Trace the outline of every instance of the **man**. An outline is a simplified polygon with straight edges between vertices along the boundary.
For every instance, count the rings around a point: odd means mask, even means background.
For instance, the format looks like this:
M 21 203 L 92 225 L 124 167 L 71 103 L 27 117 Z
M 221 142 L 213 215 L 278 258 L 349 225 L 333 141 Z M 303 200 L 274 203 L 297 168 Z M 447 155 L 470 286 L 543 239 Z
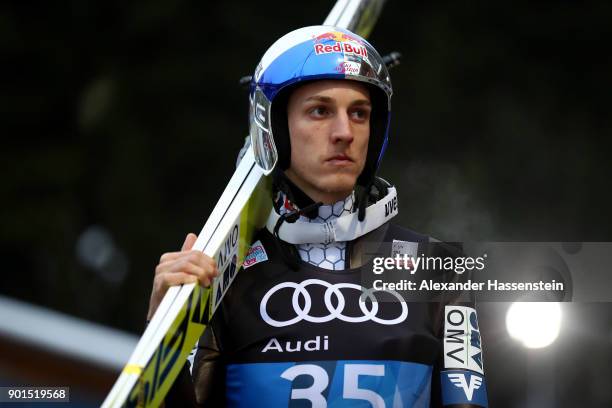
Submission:
M 251 138 L 257 162 L 268 167 L 279 153 L 274 174 L 274 209 L 265 228 L 257 236 L 243 267 L 199 343 L 194 362 L 186 367 L 166 399 L 167 405 L 204 404 L 211 406 L 378 406 L 487 406 L 476 312 L 471 307 L 446 300 L 410 303 L 398 292 L 376 291 L 364 284 L 372 274 L 374 257 L 403 253 L 428 246 L 429 238 L 388 223 L 398 210 L 394 187 L 375 175 L 387 143 L 390 112 L 391 84 L 387 70 L 377 51 L 365 40 L 347 30 L 318 26 L 299 29 L 280 38 L 264 55 L 253 77 L 251 93 Z M 196 281 L 207 287 L 218 273 L 214 261 L 197 251 L 189 251 L 197 236 L 189 233 L 180 252 L 164 253 L 156 270 L 149 312 L 150 319 L 169 286 Z

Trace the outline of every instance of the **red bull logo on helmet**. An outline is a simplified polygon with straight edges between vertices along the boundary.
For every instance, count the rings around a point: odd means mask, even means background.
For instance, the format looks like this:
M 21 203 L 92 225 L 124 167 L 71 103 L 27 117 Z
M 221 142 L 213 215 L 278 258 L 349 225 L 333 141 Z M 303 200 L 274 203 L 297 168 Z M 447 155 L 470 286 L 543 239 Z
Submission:
M 314 50 L 317 55 L 331 53 L 341 53 L 357 55 L 363 57 L 367 57 L 367 50 L 362 40 L 352 35 L 336 31 L 329 32 L 313 37 L 314 46 Z M 333 41 L 333 45 L 329 43 Z
M 317 36 L 313 36 L 313 41 L 316 43 L 314 44 L 321 43 L 326 40 L 330 41 L 341 42 L 352 42 L 357 43 L 363 45 L 363 40 L 356 36 L 347 33 L 336 31 L 332 31 L 321 34 Z
M 358 55 L 362 57 L 367 57 L 367 50 L 364 46 L 350 43 L 346 42 L 337 42 L 333 45 L 327 44 L 315 44 L 314 47 L 315 52 L 317 55 L 331 53 L 341 53 Z

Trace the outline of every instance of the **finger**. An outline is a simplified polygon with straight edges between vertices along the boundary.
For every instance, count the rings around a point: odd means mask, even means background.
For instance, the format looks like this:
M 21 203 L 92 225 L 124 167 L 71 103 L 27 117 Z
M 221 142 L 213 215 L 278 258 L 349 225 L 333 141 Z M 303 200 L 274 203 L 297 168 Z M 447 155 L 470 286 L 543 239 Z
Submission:
M 167 266 L 167 271 L 171 273 L 187 273 L 196 276 L 203 287 L 207 287 L 211 284 L 214 277 L 218 276 L 218 271 L 215 263 L 209 258 L 205 264 L 202 263 L 201 253 L 191 255 L 200 255 L 195 257 L 193 256 L 189 258 L 179 260 L 172 263 Z M 201 263 L 195 263 L 193 259 L 197 259 Z
M 218 273 L 216 267 L 213 269 L 208 269 L 204 271 L 204 273 L 200 276 L 199 281 L 201 286 L 204 287 L 209 287 L 212 283 L 214 278 L 218 276 Z
M 198 277 L 192 274 L 181 272 L 176 273 L 167 273 L 156 276 L 155 281 L 156 285 L 158 294 L 165 294 L 165 293 L 169 287 L 189 283 L 194 283 L 198 282 Z
M 181 249 L 183 251 L 192 249 L 192 248 L 195 243 L 197 239 L 197 235 L 193 233 L 188 233 L 184 242 Z
M 193 263 L 189 257 L 185 257 L 174 260 L 166 262 L 158 265 L 155 270 L 155 276 L 168 273 L 187 273 L 198 276 L 202 273 L 205 266 L 200 265 Z
M 202 252 L 197 250 L 185 250 L 178 252 L 168 252 L 161 255 L 159 262 L 160 264 L 175 260 L 182 258 L 189 258 L 193 257 L 194 262 L 200 264 L 204 265 L 205 264 L 214 263 L 214 261 L 209 257 Z
M 198 283 L 203 287 L 208 287 L 211 285 L 213 277 L 212 270 L 199 270 L 197 274 L 195 270 L 191 270 L 188 272 L 183 272 L 165 273 L 155 278 L 159 280 L 158 284 L 158 291 L 164 294 L 170 286 L 173 286 L 188 283 Z
M 187 246 L 189 241 L 189 237 L 190 233 L 189 232 L 186 236 L 184 241 L 181 247 L 181 251 L 185 250 L 186 246 Z
M 177 253 L 168 253 L 163 255 L 155 269 L 155 275 L 167 272 L 178 272 L 182 271 L 183 266 L 190 263 L 201 269 L 208 270 L 216 270 L 216 264 L 214 260 L 201 252 L 196 250 Z M 188 265 L 187 268 L 191 268 Z
M 178 251 L 180 252 L 167 252 L 163 254 L 160 258 L 159 263 L 160 264 L 175 260 L 184 255 L 186 253 L 182 251 Z
M 200 285 L 204 287 L 209 287 L 212 283 L 214 278 L 219 276 L 219 273 L 217 268 L 214 264 L 210 267 L 204 268 L 203 273 L 200 277 L 199 282 L 200 280 Z

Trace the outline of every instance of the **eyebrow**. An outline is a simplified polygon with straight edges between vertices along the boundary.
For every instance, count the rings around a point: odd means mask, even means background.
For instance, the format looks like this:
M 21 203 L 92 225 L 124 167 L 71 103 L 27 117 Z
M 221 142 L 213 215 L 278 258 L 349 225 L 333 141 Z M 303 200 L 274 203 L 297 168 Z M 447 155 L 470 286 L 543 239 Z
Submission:
M 354 105 L 363 106 L 371 106 L 371 102 L 365 99 L 359 99 L 361 100 L 354 101 L 351 105 L 356 106 Z
M 327 103 L 331 103 L 335 100 L 334 99 L 330 97 L 319 95 L 314 95 L 305 99 L 304 102 L 317 101 Z M 365 99 L 360 99 L 355 101 L 354 101 L 350 104 L 353 105 L 360 105 L 371 106 L 371 102 Z
M 333 98 L 325 96 L 317 95 L 313 95 L 315 96 L 310 96 L 305 99 L 304 102 L 315 101 L 326 102 L 328 103 L 333 101 Z

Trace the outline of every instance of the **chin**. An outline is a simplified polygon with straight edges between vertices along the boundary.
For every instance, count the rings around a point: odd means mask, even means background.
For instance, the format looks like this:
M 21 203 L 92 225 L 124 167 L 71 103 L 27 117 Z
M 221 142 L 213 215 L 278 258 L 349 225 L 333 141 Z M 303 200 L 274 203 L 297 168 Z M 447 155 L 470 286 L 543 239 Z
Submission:
M 354 188 L 356 182 L 356 178 L 354 175 L 342 174 L 337 175 L 331 175 L 322 179 L 317 183 L 320 190 L 333 194 L 344 194 L 344 197 L 349 195 Z

